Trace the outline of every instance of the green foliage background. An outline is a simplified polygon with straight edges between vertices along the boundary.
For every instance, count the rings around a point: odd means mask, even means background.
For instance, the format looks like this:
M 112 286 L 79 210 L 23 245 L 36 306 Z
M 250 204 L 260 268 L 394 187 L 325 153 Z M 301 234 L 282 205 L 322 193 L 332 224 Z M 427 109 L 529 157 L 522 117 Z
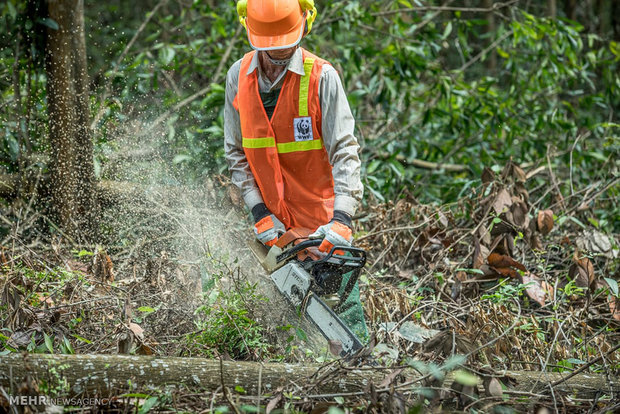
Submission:
M 560 16 L 550 20 L 538 4 L 526 9 L 526 2 L 507 2 L 496 9 L 494 28 L 489 28 L 488 13 L 480 11 L 436 11 L 437 1 L 318 1 L 319 17 L 311 34 L 303 42 L 303 46 L 332 62 L 342 76 L 357 123 L 357 132 L 363 147 L 366 202 L 391 200 L 407 194 L 426 202 L 453 202 L 477 184 L 483 167 L 499 168 L 510 158 L 528 169 L 546 165 L 558 176 L 558 186 L 566 198 L 589 186 L 604 186 L 618 173 L 620 88 L 620 45 L 613 27 L 606 34 Z M 238 22 L 233 1 L 142 1 L 138 7 L 130 2 L 113 0 L 87 5 L 85 15 L 92 87 L 92 115 L 96 144 L 96 173 L 107 179 L 105 165 L 118 147 L 117 139 L 132 121 L 144 122 L 138 134 L 144 141 L 159 133 L 156 148 L 181 182 L 196 182 L 214 174 L 226 174 L 223 150 L 223 111 L 225 71 L 250 48 Z M 33 8 L 34 1 L 9 0 L 0 5 L 0 172 L 19 172 L 46 167 L 45 73 L 43 69 L 42 28 L 55 24 Z M 618 185 L 611 185 L 598 206 L 601 218 L 618 230 Z M 464 171 L 427 170 L 414 166 L 414 159 L 465 166 Z M 207 92 L 176 109 L 175 105 L 209 85 Z M 159 125 L 151 124 L 165 111 L 171 112 Z M 20 90 L 21 108 L 17 106 L 16 84 Z

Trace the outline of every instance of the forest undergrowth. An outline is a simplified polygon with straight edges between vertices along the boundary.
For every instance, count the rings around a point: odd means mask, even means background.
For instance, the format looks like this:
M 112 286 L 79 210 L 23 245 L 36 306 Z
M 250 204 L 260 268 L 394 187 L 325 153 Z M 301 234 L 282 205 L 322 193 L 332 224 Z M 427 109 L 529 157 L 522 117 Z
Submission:
M 392 370 L 383 392 L 361 396 L 331 396 L 308 400 L 304 393 L 313 383 L 283 391 L 274 405 L 305 410 L 315 407 L 372 407 L 378 413 L 389 407 L 450 408 L 490 411 L 504 406 L 507 410 L 540 407 L 569 411 L 604 410 L 613 406 L 613 391 L 601 390 L 597 398 L 578 398 L 552 389 L 523 396 L 511 390 L 509 371 L 570 372 L 596 372 L 613 381 L 619 370 L 618 234 L 587 219 L 592 205 L 616 202 L 598 198 L 605 188 L 584 189 L 568 200 L 555 195 L 553 205 L 541 205 L 542 193 L 552 189 L 530 186 L 536 176 L 554 181 L 553 171 L 544 166 L 525 171 L 511 161 L 502 168 L 486 168 L 479 184 L 455 203 L 443 205 L 425 205 L 404 194 L 400 200 L 366 207 L 356 218 L 356 244 L 369 252 L 370 259 L 361 279 L 362 300 L 373 335 L 367 348 L 356 358 L 338 362 L 338 367 L 371 363 L 377 370 L 408 367 L 427 379 L 412 386 L 401 372 Z M 67 249 L 61 239 L 45 240 L 35 229 L 45 219 L 25 201 L 15 201 L 11 215 L 12 231 L 3 241 L 0 259 L 2 268 L 0 314 L 3 328 L 0 337 L 3 353 L 120 354 L 205 357 L 252 361 L 279 361 L 306 364 L 334 364 L 335 358 L 326 350 L 305 345 L 306 334 L 296 322 L 274 324 L 269 317 L 270 302 L 257 283 L 261 268 L 249 253 L 245 243 L 252 238 L 232 186 L 223 177 L 199 189 L 152 187 L 137 187 L 105 196 L 101 245 Z M 119 397 L 116 406 L 144 406 L 147 400 L 164 410 L 197 409 L 217 400 L 230 407 L 225 395 L 195 398 L 195 391 L 181 390 L 142 394 L 134 398 Z M 433 381 L 456 369 L 461 382 L 450 389 L 433 390 Z M 278 396 L 264 396 L 266 405 Z M 238 390 L 241 406 L 244 394 Z

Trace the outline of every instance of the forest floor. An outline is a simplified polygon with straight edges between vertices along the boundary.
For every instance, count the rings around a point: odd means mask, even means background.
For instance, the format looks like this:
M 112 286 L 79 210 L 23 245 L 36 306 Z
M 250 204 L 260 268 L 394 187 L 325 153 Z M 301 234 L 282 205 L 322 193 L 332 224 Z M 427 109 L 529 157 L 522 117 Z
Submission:
M 361 295 L 371 333 L 370 345 L 356 358 L 338 362 L 344 366 L 365 366 L 378 370 L 392 369 L 380 388 L 377 383 L 365 393 L 306 398 L 313 384 L 293 384 L 261 397 L 259 410 L 296 410 L 306 412 L 340 412 L 350 410 L 377 412 L 418 412 L 425 410 L 508 412 L 527 410 L 611 412 L 620 406 L 611 386 L 585 398 L 550 387 L 518 393 L 506 371 L 571 372 L 597 373 L 617 384 L 620 367 L 620 301 L 618 292 L 620 235 L 587 218 L 601 191 L 583 190 L 570 199 L 555 196 L 553 205 L 540 205 L 555 188 L 529 188 L 532 176 L 551 173 L 542 168 L 525 172 L 512 162 L 496 172 L 486 169 L 480 185 L 451 205 L 423 205 L 405 195 L 394 203 L 376 204 L 364 209 L 356 219 L 356 245 L 366 249 L 371 257 L 361 279 Z M 13 230 L 5 236 L 0 254 L 0 356 L 15 352 L 75 354 L 119 354 L 216 358 L 234 360 L 328 365 L 337 359 L 312 341 L 307 324 L 273 314 L 274 306 L 257 280 L 265 276 L 245 244 L 252 236 L 228 184 L 223 179 L 198 190 L 143 188 L 138 194 L 133 190 L 107 197 L 100 218 L 102 225 L 101 245 L 68 248 L 61 238 L 50 241 L 37 231 L 46 220 L 26 199 L 6 206 L 1 213 Z M 257 407 L 243 389 L 199 391 L 182 385 L 175 389 L 119 391 L 110 406 L 88 408 L 100 412 L 146 412 L 150 410 L 173 412 L 257 412 Z M 70 395 L 70 384 L 52 386 L 16 381 L 22 392 L 62 396 Z M 445 390 L 437 381 L 456 369 L 457 382 Z M 421 380 L 411 381 L 400 368 L 419 373 Z M 8 411 L 7 389 L 1 388 L 0 401 Z

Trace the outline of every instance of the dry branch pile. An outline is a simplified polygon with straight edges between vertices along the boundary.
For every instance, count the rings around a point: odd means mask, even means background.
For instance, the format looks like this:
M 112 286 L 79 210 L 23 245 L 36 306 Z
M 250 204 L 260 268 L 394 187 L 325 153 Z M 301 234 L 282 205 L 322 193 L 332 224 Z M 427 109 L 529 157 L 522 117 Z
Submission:
M 619 340 L 620 310 L 617 287 L 620 269 L 617 258 L 619 241 L 594 229 L 583 229 L 570 219 L 574 211 L 565 205 L 544 206 L 531 198 L 528 184 L 531 177 L 542 172 L 540 168 L 527 173 L 515 164 L 509 163 L 500 173 L 484 170 L 481 186 L 455 204 L 440 207 L 421 205 L 414 200 L 403 198 L 393 204 L 375 207 L 361 220 L 364 231 L 359 233 L 359 241 L 372 255 L 365 295 L 366 312 L 375 321 L 382 353 L 388 360 L 403 361 L 409 358 L 438 363 L 456 353 L 469 356 L 468 367 L 477 373 L 500 372 L 504 370 L 574 370 L 599 357 L 603 372 L 618 376 L 620 356 L 615 345 Z M 420 330 L 429 329 L 440 331 L 434 338 L 414 340 L 401 329 L 406 324 L 415 324 Z M 463 403 L 457 394 L 445 394 L 446 402 L 454 399 Z M 388 323 L 388 329 L 381 329 L 379 322 Z M 551 208 L 556 208 L 564 214 L 555 215 Z

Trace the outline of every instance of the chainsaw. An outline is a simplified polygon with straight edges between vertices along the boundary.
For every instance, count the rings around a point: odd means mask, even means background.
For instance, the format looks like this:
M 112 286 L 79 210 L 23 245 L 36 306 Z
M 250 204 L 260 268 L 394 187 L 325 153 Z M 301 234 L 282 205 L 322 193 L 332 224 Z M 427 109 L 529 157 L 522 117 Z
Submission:
M 311 230 L 298 228 L 287 231 L 270 249 L 256 240 L 250 245 L 253 252 L 287 301 L 313 322 L 327 340 L 341 345 L 340 357 L 348 356 L 363 347 L 362 343 L 337 314 L 340 305 L 344 304 L 353 289 L 366 262 L 366 252 L 362 249 L 349 246 L 334 246 L 327 254 L 317 250 L 323 239 L 308 239 Z M 340 291 L 342 278 L 348 272 L 353 272 L 342 292 L 333 300 L 335 295 Z

